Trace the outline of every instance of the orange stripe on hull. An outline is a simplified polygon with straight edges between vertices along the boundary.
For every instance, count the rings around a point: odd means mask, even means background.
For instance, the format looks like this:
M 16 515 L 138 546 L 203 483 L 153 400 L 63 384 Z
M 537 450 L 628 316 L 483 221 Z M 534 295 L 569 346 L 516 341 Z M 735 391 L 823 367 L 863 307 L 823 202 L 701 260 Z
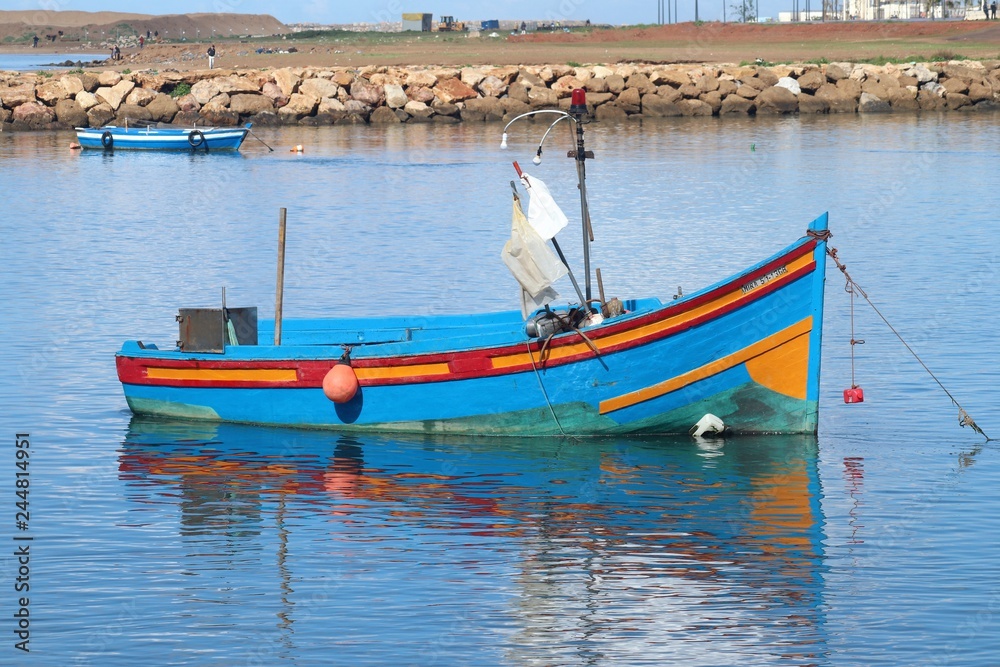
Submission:
M 146 376 L 151 379 L 202 381 L 282 382 L 296 382 L 298 378 L 296 369 L 223 369 L 201 368 L 175 368 L 149 367 L 146 371 Z
M 793 325 L 739 351 L 670 379 L 645 388 L 603 401 L 599 405 L 600 414 L 605 414 L 632 406 L 661 396 L 744 363 L 767 356 L 791 342 L 802 339 L 808 356 L 808 335 L 812 329 L 812 317 L 810 316 Z M 794 388 L 797 378 L 774 377 L 767 376 L 777 386 Z M 758 362 L 758 375 L 765 375 L 759 371 L 764 362 Z M 805 382 L 802 386 L 802 398 L 805 398 Z M 802 343 L 795 343 L 793 347 L 798 348 Z

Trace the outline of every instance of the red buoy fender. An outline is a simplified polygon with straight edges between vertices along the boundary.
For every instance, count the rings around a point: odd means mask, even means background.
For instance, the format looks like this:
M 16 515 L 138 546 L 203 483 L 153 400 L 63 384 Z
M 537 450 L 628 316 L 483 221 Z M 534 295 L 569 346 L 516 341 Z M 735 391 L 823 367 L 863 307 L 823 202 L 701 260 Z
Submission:
M 335 403 L 346 403 L 353 399 L 357 392 L 359 387 L 358 379 L 352 367 L 348 364 L 338 363 L 332 367 L 324 377 L 322 385 L 324 394 L 327 398 Z

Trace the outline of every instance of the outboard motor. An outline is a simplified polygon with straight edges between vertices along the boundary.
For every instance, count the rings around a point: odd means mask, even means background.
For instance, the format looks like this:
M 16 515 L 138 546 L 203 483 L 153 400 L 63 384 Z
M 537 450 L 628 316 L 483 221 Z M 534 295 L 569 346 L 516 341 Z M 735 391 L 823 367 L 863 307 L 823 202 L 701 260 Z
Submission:
M 525 327 L 527 335 L 531 338 L 546 338 L 569 330 L 570 328 L 565 320 L 551 310 L 547 308 L 544 310 L 538 311 L 527 320 Z

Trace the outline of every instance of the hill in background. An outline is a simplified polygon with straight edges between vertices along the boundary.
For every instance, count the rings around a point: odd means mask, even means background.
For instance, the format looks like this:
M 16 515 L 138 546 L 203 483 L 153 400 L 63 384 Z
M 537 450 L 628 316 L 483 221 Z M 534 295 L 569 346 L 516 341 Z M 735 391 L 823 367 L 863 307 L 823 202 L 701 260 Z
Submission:
M 209 40 L 216 36 L 231 37 L 246 35 L 275 35 L 289 32 L 289 28 L 270 15 L 223 13 L 213 13 L 170 15 L 155 15 L 112 12 L 38 11 L 0 11 L 0 44 L 29 43 L 33 34 L 45 41 L 46 35 L 57 35 L 58 42 L 100 42 L 104 40 L 156 32 L 168 39 Z

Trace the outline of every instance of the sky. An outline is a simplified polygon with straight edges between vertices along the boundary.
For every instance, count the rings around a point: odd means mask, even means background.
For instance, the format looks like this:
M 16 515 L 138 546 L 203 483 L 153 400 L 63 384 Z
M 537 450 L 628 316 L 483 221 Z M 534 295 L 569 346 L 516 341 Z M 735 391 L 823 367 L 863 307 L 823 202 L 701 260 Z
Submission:
M 151 2 L 119 0 L 0 0 L 0 9 L 19 10 L 112 11 L 151 14 L 207 13 L 215 12 L 261 14 L 269 14 L 285 23 L 311 22 L 325 24 L 387 21 L 399 21 L 403 12 L 432 13 L 436 21 L 441 14 L 453 15 L 459 20 L 504 19 L 537 20 L 589 20 L 593 23 L 618 25 L 651 24 L 656 22 L 661 1 L 666 12 L 666 0 L 475 0 L 462 2 L 455 0 L 313 0 L 282 2 L 259 0 L 178 0 Z M 680 21 L 694 20 L 696 2 L 701 20 L 721 20 L 724 6 L 730 21 L 735 0 L 676 0 Z M 776 17 L 778 11 L 790 10 L 793 0 L 761 0 L 760 15 Z M 811 0 L 812 8 L 819 9 L 822 0 Z M 800 9 L 805 9 L 807 0 L 799 0 Z

